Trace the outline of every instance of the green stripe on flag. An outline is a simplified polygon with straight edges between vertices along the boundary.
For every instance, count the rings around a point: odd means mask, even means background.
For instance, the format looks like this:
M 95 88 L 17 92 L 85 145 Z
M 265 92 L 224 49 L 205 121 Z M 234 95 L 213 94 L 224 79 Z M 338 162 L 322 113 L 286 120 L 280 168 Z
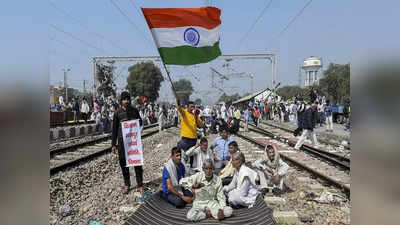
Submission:
M 219 41 L 212 46 L 197 47 L 187 46 L 180 46 L 171 48 L 161 47 L 163 48 L 158 48 L 160 55 L 162 59 L 165 64 L 182 65 L 190 65 L 208 62 L 216 58 L 221 55 L 221 51 L 219 47 Z

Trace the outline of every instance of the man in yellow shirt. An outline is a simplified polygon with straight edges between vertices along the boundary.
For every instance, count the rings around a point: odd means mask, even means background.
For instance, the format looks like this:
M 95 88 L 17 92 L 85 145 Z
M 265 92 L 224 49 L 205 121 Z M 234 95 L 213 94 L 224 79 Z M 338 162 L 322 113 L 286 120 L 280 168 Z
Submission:
M 181 105 L 180 106 L 180 102 L 177 98 L 177 106 L 181 119 L 181 139 L 177 144 L 177 148 L 182 150 L 182 148 L 185 152 L 190 148 L 196 145 L 197 139 L 197 126 L 202 126 L 203 122 L 202 121 L 199 117 L 198 115 L 195 115 L 194 110 L 195 109 L 194 102 L 190 101 L 189 100 L 187 109 L 183 109 Z M 193 162 L 193 157 L 191 157 L 190 161 L 191 166 Z

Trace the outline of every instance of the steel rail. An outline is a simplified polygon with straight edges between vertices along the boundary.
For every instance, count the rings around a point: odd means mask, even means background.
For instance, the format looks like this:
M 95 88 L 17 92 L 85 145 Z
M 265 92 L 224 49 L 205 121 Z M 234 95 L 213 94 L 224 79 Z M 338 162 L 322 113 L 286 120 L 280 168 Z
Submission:
M 338 159 L 342 161 L 350 163 L 350 158 L 346 157 L 336 153 L 330 152 L 312 147 L 304 145 L 302 145 L 302 148 L 306 148 L 306 151 L 309 150 L 316 152 L 321 152 L 319 153 L 325 154 Z M 251 126 L 265 133 L 266 135 L 271 137 L 275 139 L 276 135 L 262 128 L 256 126 L 252 124 L 248 124 Z M 289 143 L 289 145 L 294 146 L 295 144 L 295 143 L 286 138 L 282 137 L 279 137 L 279 138 L 284 140 L 284 141 Z M 293 131 L 286 129 L 289 132 L 293 133 Z M 279 126 L 278 129 L 280 129 Z
M 293 130 L 289 128 L 283 127 L 273 124 L 265 122 L 266 121 L 261 121 L 261 124 L 273 127 L 279 129 L 283 130 L 290 133 L 294 133 L 294 130 Z M 335 143 L 331 143 L 323 140 L 320 140 L 321 143 L 323 143 L 331 145 L 339 146 L 339 145 Z M 346 149 L 350 149 L 349 147 L 345 147 Z
M 350 186 L 342 183 L 329 177 L 324 174 L 309 167 L 283 154 L 279 155 L 285 160 L 286 160 L 299 167 L 300 167 L 309 172 L 317 177 L 322 179 L 326 181 L 330 184 L 340 189 L 341 190 L 350 198 Z M 237 133 L 236 135 L 244 139 L 261 147 L 265 149 L 266 145 L 252 138 L 245 136 L 241 134 Z
M 91 145 L 100 142 L 105 141 L 111 138 L 111 135 L 106 135 L 108 136 L 98 138 L 88 141 L 76 144 L 69 145 L 54 149 L 50 151 L 50 158 L 52 158 L 57 154 L 58 154 L 70 151 L 73 149 L 79 148 L 84 146 L 87 145 Z
M 307 146 L 303 144 L 300 149 L 316 156 L 326 160 L 339 166 L 347 170 L 350 170 L 350 159 L 341 155 L 333 153 L 319 149 L 313 147 Z M 289 144 L 289 146 L 294 147 L 296 143 L 286 138 L 277 136 L 261 128 L 258 127 L 254 128 L 248 128 L 254 131 L 259 133 L 264 134 L 272 138 L 280 141 Z
M 70 150 L 85 146 L 85 145 L 89 145 L 94 144 L 100 141 L 104 141 L 112 137 L 110 136 L 112 135 L 108 135 L 104 137 L 97 138 L 93 140 L 88 141 L 76 144 L 69 145 L 54 149 L 50 151 L 50 155 L 51 159 L 55 154 L 63 153 L 61 152 L 66 152 Z M 156 123 L 154 124 L 148 125 L 143 127 L 143 130 L 146 130 L 150 128 L 154 127 L 158 125 L 158 123 Z
M 106 147 L 108 148 L 102 149 L 100 150 L 90 154 L 84 156 L 74 160 L 64 163 L 54 167 L 50 168 L 50 175 L 53 175 L 57 173 L 70 167 L 72 167 L 86 161 L 93 159 L 97 157 L 105 154 L 110 152 L 111 151 L 111 147 Z M 146 133 L 142 135 L 142 138 L 145 138 L 150 136 L 154 134 L 159 132 L 159 130 L 157 129 Z
M 80 125 L 93 124 L 96 122 L 92 120 L 92 121 L 83 122 L 77 123 L 78 122 L 68 123 L 63 122 L 61 123 L 56 123 L 58 122 L 52 123 L 50 121 L 50 128 L 54 128 L 61 127 L 69 126 Z

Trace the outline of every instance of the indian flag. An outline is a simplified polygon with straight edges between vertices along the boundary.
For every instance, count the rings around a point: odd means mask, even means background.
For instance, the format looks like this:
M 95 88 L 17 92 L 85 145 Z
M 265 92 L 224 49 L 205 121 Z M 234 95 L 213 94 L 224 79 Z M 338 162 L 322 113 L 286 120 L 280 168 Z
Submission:
M 190 65 L 209 62 L 221 55 L 221 51 L 219 47 L 221 21 L 220 18 L 221 10 L 214 7 L 204 7 L 200 8 L 142 8 L 142 11 L 148 24 L 162 60 L 165 64 L 184 65 Z

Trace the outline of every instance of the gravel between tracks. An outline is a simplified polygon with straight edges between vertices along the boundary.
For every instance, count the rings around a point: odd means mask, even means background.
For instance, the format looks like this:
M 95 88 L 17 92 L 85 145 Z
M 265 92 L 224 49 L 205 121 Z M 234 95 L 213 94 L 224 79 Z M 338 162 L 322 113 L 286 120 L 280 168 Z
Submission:
M 86 136 L 73 138 L 65 140 L 54 142 L 49 144 L 49 150 L 66 146 L 68 146 L 85 142 L 93 140 L 99 138 L 105 137 L 111 134 L 96 134 L 94 135 Z
M 350 224 L 350 209 L 351 211 L 350 201 L 347 200 L 324 204 L 313 201 L 313 198 L 320 196 L 322 191 L 313 191 L 309 189 L 308 184 L 314 183 L 315 184 L 320 183 L 318 179 L 314 179 L 306 172 L 293 167 L 291 167 L 288 173 L 285 184 L 293 191 L 285 193 L 281 196 L 286 200 L 286 204 L 280 205 L 272 205 L 272 209 L 279 211 L 296 211 L 300 218 L 305 217 L 312 218 L 313 220 L 312 224 L 318 225 L 327 224 Z M 333 187 L 325 186 L 324 188 L 331 193 L 343 195 L 339 190 Z M 300 182 L 296 179 L 299 177 L 311 177 L 311 182 Z M 303 223 L 307 225 L 311 223 Z
M 300 223 L 303 224 L 313 224 L 317 225 L 326 224 L 350 224 L 350 212 L 351 208 L 349 199 L 340 199 L 340 201 L 329 203 L 319 203 L 313 200 L 321 195 L 324 190 L 339 196 L 345 196 L 341 191 L 334 187 L 329 186 L 325 186 L 325 182 L 315 178 L 309 173 L 295 167 L 288 162 L 290 166 L 285 183 L 289 190 L 280 196 L 286 200 L 286 204 L 276 204 L 268 205 L 275 211 L 295 211 L 299 217 L 312 218 L 314 222 L 310 223 Z M 254 162 L 257 159 L 263 155 L 254 151 L 261 150 L 258 146 L 238 137 L 234 137 L 238 142 L 241 149 L 245 149 L 246 161 Z M 323 186 L 323 190 L 310 190 L 309 185 L 311 184 L 320 184 Z M 310 178 L 308 181 L 298 181 L 299 176 L 300 177 Z M 247 132 L 243 135 L 253 136 L 256 134 L 252 132 Z M 272 192 L 266 195 L 272 196 Z
M 118 161 L 118 156 L 113 154 L 107 154 L 96 159 L 69 170 L 50 177 L 50 224 L 88 224 L 92 221 L 97 221 L 103 224 L 123 224 L 125 218 L 135 211 L 142 203 L 138 198 L 138 193 L 136 189 L 132 189 L 128 195 L 122 194 L 123 181 L 120 167 Z M 145 188 L 153 192 L 159 190 L 160 185 L 163 165 L 170 155 L 170 150 L 180 139 L 179 128 L 171 128 L 160 134 L 158 133 L 142 140 L 144 151 L 144 178 Z M 72 209 L 72 213 L 64 218 L 59 212 L 59 208 L 64 205 L 69 205 Z M 131 172 L 131 177 L 132 187 L 136 187 L 134 172 Z M 158 180 L 155 182 L 148 183 L 153 180 Z
M 138 194 L 134 188 L 128 195 L 122 194 L 123 181 L 117 155 L 108 154 L 69 170 L 50 177 L 50 224 L 88 224 L 92 221 L 97 221 L 103 224 L 123 224 L 125 218 L 134 212 L 142 203 L 138 198 Z M 327 204 L 317 203 L 311 200 L 309 196 L 321 194 L 309 190 L 306 183 L 297 181 L 297 177 L 310 177 L 309 173 L 291 167 L 285 184 L 293 191 L 281 195 L 287 200 L 285 205 L 271 205 L 274 210 L 287 211 L 296 211 L 300 217 L 310 217 L 314 220 L 313 224 L 350 224 L 350 205 L 349 201 Z M 145 188 L 154 192 L 160 189 L 161 170 L 164 163 L 169 156 L 170 149 L 180 140 L 179 129 L 172 128 L 160 134 L 156 134 L 143 140 L 145 162 L 144 171 Z M 70 205 L 73 213 L 67 216 L 61 216 L 58 209 L 63 205 Z M 257 148 L 246 141 L 240 140 L 241 145 L 249 150 Z M 209 144 L 217 135 L 208 135 Z M 134 171 L 131 178 L 133 188 L 135 186 Z M 333 192 L 339 192 L 333 188 L 324 187 Z M 316 179 L 311 178 L 313 183 L 321 183 Z M 237 136 L 233 138 L 238 140 Z M 157 182 L 149 182 L 153 180 Z

